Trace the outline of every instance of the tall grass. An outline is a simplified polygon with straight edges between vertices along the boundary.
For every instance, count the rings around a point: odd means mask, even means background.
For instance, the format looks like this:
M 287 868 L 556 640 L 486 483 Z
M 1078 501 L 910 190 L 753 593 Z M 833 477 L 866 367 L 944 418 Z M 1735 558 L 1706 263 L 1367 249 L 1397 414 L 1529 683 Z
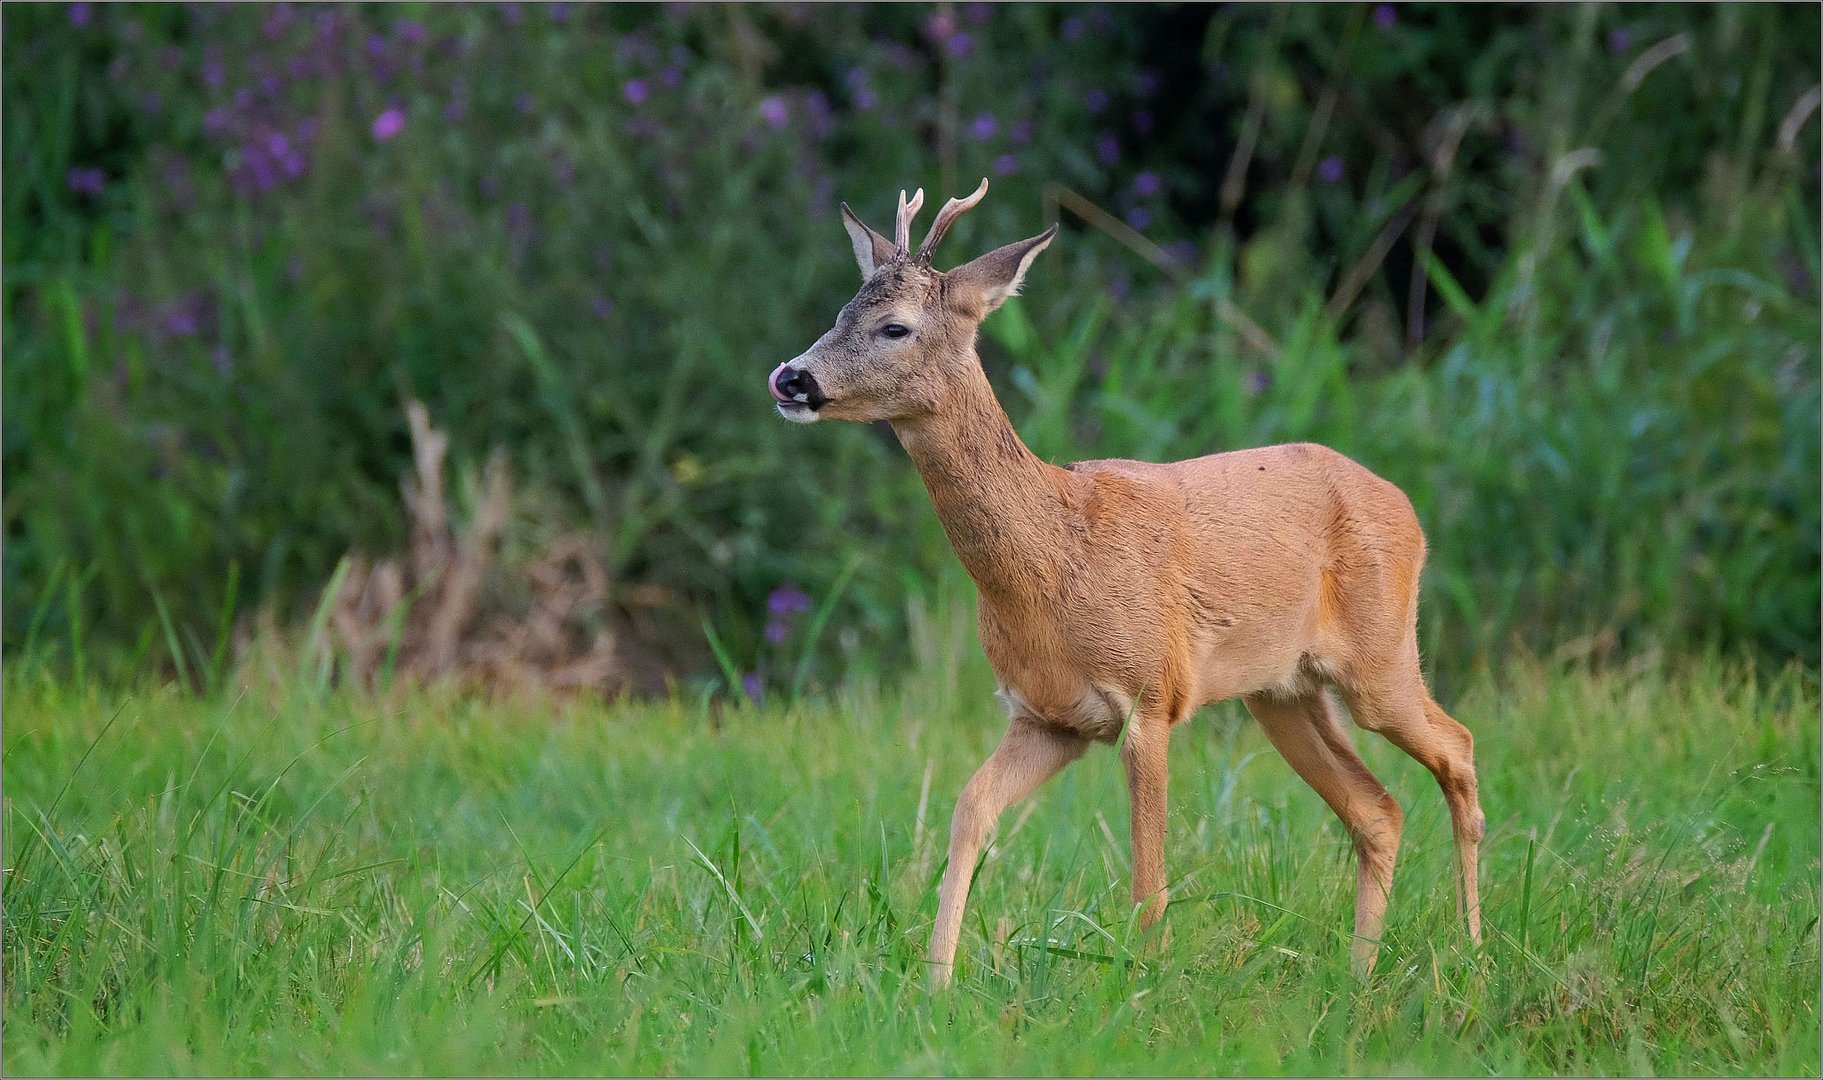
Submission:
M 1448 6 L 1173 8 L 883 6 L 809 17 L 795 8 L 469 7 L 254 9 L 24 5 L 5 12 L 5 647 L 82 645 L 68 666 L 219 673 L 223 627 L 262 609 L 301 622 L 350 548 L 385 553 L 404 542 L 396 484 L 409 465 L 402 401 L 427 401 L 460 473 L 504 448 L 526 499 L 511 546 L 534 551 L 550 533 L 586 528 L 625 596 L 644 586 L 689 675 L 713 673 L 704 619 L 738 671 L 778 673 L 776 689 L 906 661 L 903 599 L 955 585 L 939 532 L 891 440 L 864 430 L 803 432 L 775 423 L 759 379 L 823 330 L 854 284 L 836 200 L 878 221 L 901 185 L 951 192 L 992 174 L 995 192 L 951 241 L 958 254 L 1033 233 L 1056 211 L 1067 231 L 1034 270 L 1027 298 L 989 322 L 984 357 L 1022 431 L 1047 457 L 1178 456 L 1299 437 L 1333 443 L 1412 491 L 1436 549 L 1426 591 L 1432 663 L 1457 675 L 1519 639 L 1542 652 L 1720 645 L 1818 663 L 1817 122 L 1801 106 L 1815 82 L 1816 10 L 1798 7 L 1456 9 Z M 764 597 L 787 581 L 826 599 L 857 547 L 867 551 L 811 670 L 764 641 Z
M 160 687 L 110 694 L 8 666 L 4 739 L 4 1066 L 8 1073 L 1259 1073 L 1806 1074 L 1818 1069 L 1818 701 L 1813 678 L 1702 661 L 1599 675 L 1526 663 L 1471 683 L 1449 703 L 1475 730 L 1489 830 L 1484 849 L 1485 949 L 1471 950 L 1454 909 L 1448 816 L 1430 776 L 1379 740 L 1361 734 L 1363 753 L 1408 810 L 1406 839 L 1377 974 L 1358 986 L 1346 970 L 1354 872 L 1343 830 L 1235 709 L 1218 709 L 1177 734 L 1168 850 L 1173 892 L 1163 940 L 1139 933 L 1128 906 L 1122 783 L 1112 754 L 1094 753 L 1008 815 L 978 880 L 952 992 L 927 995 L 921 966 L 954 794 L 993 741 L 988 676 L 959 619 L 942 621 L 929 644 L 956 680 L 919 679 L 890 694 L 858 689 L 824 704 L 706 711 L 691 701 L 546 710 L 431 694 L 385 698 L 245 688 L 201 699 Z

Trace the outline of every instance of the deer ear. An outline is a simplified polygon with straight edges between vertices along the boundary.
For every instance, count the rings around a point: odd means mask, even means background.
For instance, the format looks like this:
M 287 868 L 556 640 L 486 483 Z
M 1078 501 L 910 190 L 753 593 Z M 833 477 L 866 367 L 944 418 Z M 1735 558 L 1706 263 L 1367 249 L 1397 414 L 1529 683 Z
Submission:
M 1011 244 L 985 254 L 949 272 L 946 277 L 954 294 L 969 306 L 977 308 L 983 317 L 1003 304 L 1005 300 L 1019 292 L 1024 276 L 1034 259 L 1055 237 L 1058 228 L 1055 224 L 1038 236 Z
M 894 245 L 862 222 L 844 202 L 841 206 L 843 222 L 852 242 L 854 254 L 864 279 L 871 279 L 878 266 L 890 260 L 895 252 Z

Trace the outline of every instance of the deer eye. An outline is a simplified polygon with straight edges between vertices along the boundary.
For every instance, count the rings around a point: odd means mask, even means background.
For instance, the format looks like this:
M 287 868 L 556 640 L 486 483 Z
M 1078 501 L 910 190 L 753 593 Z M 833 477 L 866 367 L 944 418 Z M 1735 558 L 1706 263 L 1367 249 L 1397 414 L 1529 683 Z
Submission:
M 889 338 L 902 338 L 910 333 L 909 328 L 901 324 L 895 323 L 889 323 L 882 327 L 880 332 L 885 336 Z

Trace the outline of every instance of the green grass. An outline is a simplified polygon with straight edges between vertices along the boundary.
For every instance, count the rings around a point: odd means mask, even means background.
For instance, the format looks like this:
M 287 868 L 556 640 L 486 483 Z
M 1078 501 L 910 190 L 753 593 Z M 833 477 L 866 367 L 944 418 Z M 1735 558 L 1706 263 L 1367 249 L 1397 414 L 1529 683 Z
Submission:
M 1446 704 L 1476 731 L 1489 832 L 1483 851 L 1488 946 L 1472 952 L 1454 912 L 1447 816 L 1432 780 L 1376 737 L 1358 735 L 1367 759 L 1408 809 L 1406 839 L 1378 973 L 1362 988 L 1346 972 L 1353 869 L 1341 828 L 1235 709 L 1213 709 L 1176 734 L 1168 854 L 1175 890 L 1164 942 L 1137 933 L 1126 902 L 1125 810 L 1115 757 L 1096 751 L 1007 817 L 971 903 L 954 991 L 932 998 L 919 968 L 954 794 L 1000 733 L 981 660 L 952 644 L 896 692 L 854 689 L 827 700 L 713 711 L 692 703 L 515 707 L 429 693 L 380 699 L 249 688 L 219 698 L 80 690 L 12 664 L 5 687 L 4 1070 L 22 1073 L 1814 1073 L 1818 1072 L 1818 693 L 1813 677 L 1694 662 L 1600 675 L 1521 664 L 1467 685 Z

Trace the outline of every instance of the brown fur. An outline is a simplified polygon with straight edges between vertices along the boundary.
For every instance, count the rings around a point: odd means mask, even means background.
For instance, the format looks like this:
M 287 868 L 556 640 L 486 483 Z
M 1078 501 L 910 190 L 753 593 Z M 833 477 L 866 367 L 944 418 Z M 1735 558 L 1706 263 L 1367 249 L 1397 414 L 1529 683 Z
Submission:
M 1290 766 L 1337 812 L 1354 841 L 1360 864 L 1353 959 L 1362 975 L 1373 967 L 1399 841 L 1402 810 L 1361 761 L 1338 724 L 1327 686 L 1339 688 L 1358 726 L 1379 732 L 1433 771 L 1449 802 L 1461 865 L 1461 897 L 1473 940 L 1480 941 L 1476 851 L 1482 830 L 1470 734 L 1430 699 L 1419 668 L 1416 587 L 1426 548 L 1416 516 L 1402 491 L 1339 453 L 1310 443 L 1275 446 L 1161 464 L 1109 459 L 1052 467 L 1027 450 L 992 393 L 974 350 L 976 325 L 1019 287 L 1025 268 L 1055 232 L 1000 249 L 944 275 L 846 214 L 867 281 L 825 337 L 792 364 L 814 375 L 828 398 L 821 417 L 890 421 L 921 475 L 946 534 L 979 591 L 979 632 L 1011 717 L 1006 738 L 965 787 L 957 806 L 929 957 L 937 983 L 949 979 L 975 859 L 999 815 L 1096 742 L 1118 743 L 1132 798 L 1133 895 L 1145 926 L 1157 922 L 1165 903 L 1163 851 L 1169 731 L 1204 704 L 1240 696 Z M 878 330 L 890 321 L 912 328 L 907 337 L 888 340 Z

